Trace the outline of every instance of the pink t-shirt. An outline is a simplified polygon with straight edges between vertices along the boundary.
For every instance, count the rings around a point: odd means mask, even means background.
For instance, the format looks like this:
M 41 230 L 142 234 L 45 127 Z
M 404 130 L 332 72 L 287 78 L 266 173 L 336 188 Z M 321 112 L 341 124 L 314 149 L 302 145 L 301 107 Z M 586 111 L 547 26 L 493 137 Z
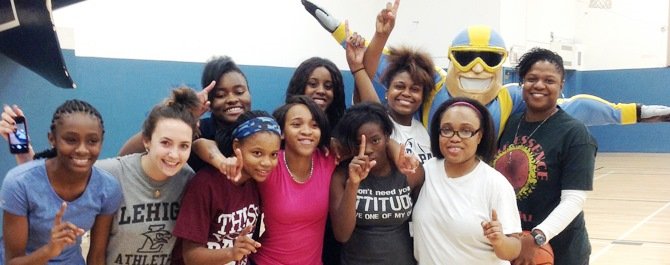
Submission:
M 262 246 L 252 258 L 256 264 L 262 265 L 269 264 L 296 264 L 303 265 L 322 264 L 321 259 L 325 226 L 329 205 L 329 189 L 331 177 L 335 167 L 334 156 L 325 157 L 319 149 L 311 155 L 314 163 L 312 177 L 302 184 L 295 182 L 290 175 L 284 162 L 284 153 L 282 149 L 279 154 L 278 165 L 265 182 L 259 184 L 262 203 L 262 211 L 264 215 L 265 230 L 260 239 Z

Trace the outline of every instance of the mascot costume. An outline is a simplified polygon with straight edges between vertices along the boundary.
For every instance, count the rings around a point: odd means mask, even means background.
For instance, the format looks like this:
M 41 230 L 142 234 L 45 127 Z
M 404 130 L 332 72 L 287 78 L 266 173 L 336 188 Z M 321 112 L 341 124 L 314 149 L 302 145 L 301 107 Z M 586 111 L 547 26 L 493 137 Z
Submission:
M 448 55 L 450 63 L 447 71 L 436 66 L 435 87 L 424 101 L 419 118 L 427 128 L 433 113 L 442 103 L 452 97 L 461 96 L 467 97 L 477 100 L 487 107 L 493 117 L 496 131 L 499 135 L 512 114 L 524 112 L 525 107 L 522 97 L 522 89 L 517 83 L 502 85 L 503 79 L 502 66 L 508 54 L 501 36 L 490 28 L 485 26 L 474 26 L 468 28 L 457 35 L 449 48 Z M 670 121 L 670 107 L 657 105 L 644 105 L 633 103 L 626 103 L 614 104 L 597 97 L 589 95 L 577 95 L 572 97 L 559 99 L 559 106 L 572 116 L 588 125 L 625 124 L 633 124 L 639 122 L 649 122 Z M 346 47 L 345 25 L 321 8 L 306 0 L 301 0 L 305 8 L 325 29 L 329 31 L 337 42 Z M 379 80 L 386 67 L 386 49 L 380 59 L 379 66 L 373 79 L 377 93 L 383 98 L 385 89 Z

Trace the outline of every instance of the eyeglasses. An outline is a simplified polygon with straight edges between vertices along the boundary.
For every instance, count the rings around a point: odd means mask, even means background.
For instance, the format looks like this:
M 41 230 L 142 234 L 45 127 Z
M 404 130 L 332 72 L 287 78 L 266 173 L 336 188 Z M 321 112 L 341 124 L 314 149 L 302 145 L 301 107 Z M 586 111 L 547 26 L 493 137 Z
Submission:
M 447 138 L 451 138 L 455 136 L 457 134 L 459 138 L 463 139 L 470 138 L 477 134 L 481 129 L 481 128 L 474 130 L 466 129 L 458 131 L 454 130 L 451 128 L 440 128 L 439 131 L 441 136 Z
M 494 72 L 501 67 L 507 56 L 507 52 L 504 48 L 494 47 L 453 47 L 449 49 L 449 58 L 456 68 L 463 72 L 469 71 L 479 62 L 487 72 Z

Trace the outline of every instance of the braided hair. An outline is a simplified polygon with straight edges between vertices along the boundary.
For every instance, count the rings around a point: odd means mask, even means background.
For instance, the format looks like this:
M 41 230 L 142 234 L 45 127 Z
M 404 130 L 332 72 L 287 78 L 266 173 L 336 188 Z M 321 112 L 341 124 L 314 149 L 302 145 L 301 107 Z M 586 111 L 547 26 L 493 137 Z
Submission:
M 102 131 L 104 137 L 104 123 L 101 115 L 96 108 L 87 102 L 82 100 L 75 99 L 71 99 L 66 101 L 57 108 L 53 115 L 50 128 L 51 134 L 55 133 L 56 125 L 57 123 L 63 116 L 75 113 L 81 113 L 91 115 L 99 120 Z M 51 147 L 51 148 L 35 154 L 33 159 L 50 158 L 56 157 L 57 153 L 56 147 Z

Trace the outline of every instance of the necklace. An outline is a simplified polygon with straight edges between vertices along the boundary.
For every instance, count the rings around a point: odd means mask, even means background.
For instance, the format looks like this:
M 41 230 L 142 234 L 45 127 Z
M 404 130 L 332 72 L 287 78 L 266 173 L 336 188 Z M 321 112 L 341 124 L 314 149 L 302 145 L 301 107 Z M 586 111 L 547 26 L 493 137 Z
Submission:
M 161 194 L 160 189 L 156 189 L 154 193 L 154 197 L 157 198 L 159 198 Z
M 296 176 L 297 175 L 293 174 L 288 165 L 286 158 L 286 153 L 284 153 L 284 157 L 283 157 L 285 165 L 285 166 L 291 177 L 296 183 L 303 184 L 307 182 L 311 177 L 313 172 L 313 160 L 311 157 L 310 160 L 311 161 L 309 173 L 307 177 L 304 181 L 300 181 Z
M 551 117 L 559 110 L 557 108 L 539 124 L 527 137 L 529 140 L 535 132 L 537 132 L 540 127 Z M 521 123 L 524 122 L 525 118 L 525 112 L 521 117 L 521 118 L 517 126 L 514 137 L 512 140 L 512 144 L 517 139 L 518 133 L 520 126 Z M 508 164 L 511 164 L 512 160 L 512 154 L 511 149 L 508 153 Z

